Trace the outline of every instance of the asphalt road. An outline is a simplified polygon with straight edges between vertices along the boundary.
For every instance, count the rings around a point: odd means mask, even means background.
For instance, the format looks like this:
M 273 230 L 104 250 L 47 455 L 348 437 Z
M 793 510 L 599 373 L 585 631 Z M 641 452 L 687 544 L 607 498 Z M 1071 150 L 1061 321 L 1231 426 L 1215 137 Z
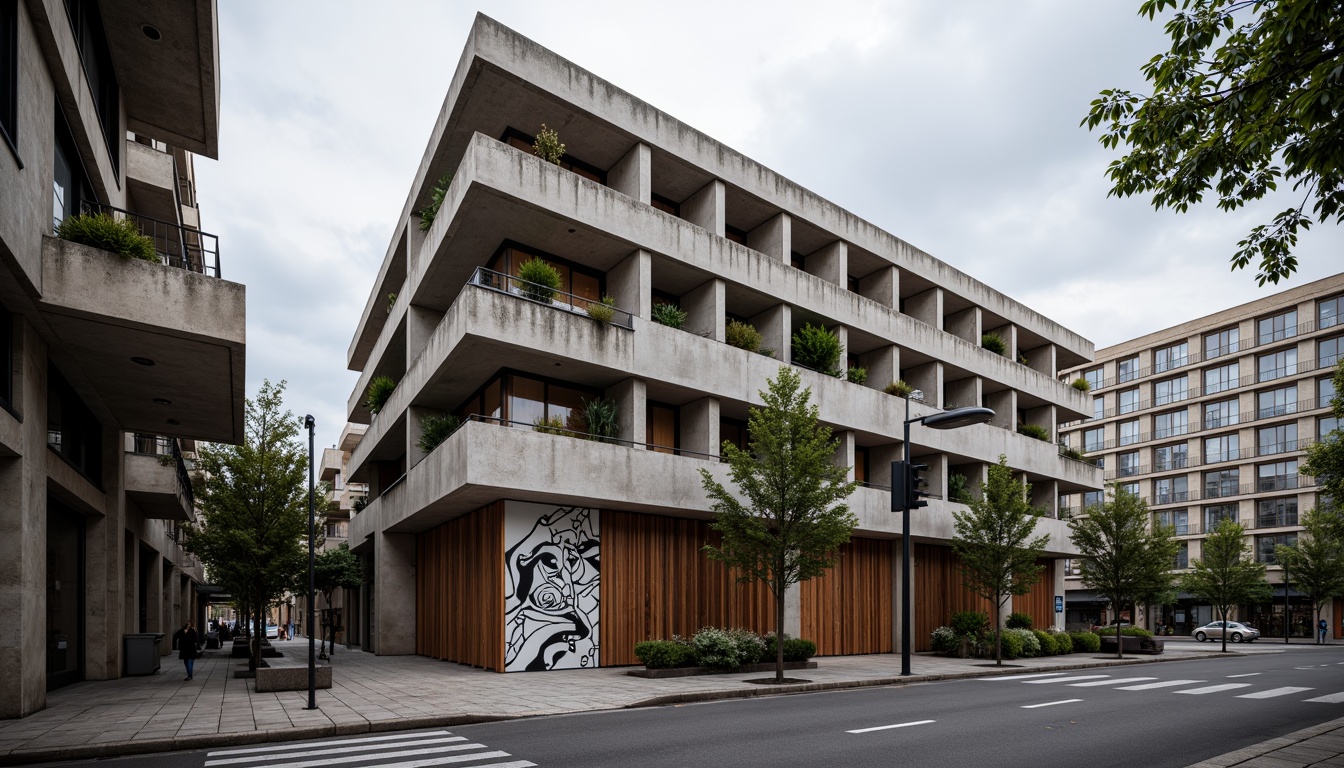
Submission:
M 435 730 L 62 764 L 114 768 L 312 768 L 329 765 L 362 768 L 582 766 L 624 767 L 818 766 L 1029 767 L 1060 763 L 1100 766 L 1183 766 L 1344 715 L 1344 648 L 1297 647 L 1278 653 L 1220 659 L 1091 669 L 1068 673 L 978 679 L 508 721 Z

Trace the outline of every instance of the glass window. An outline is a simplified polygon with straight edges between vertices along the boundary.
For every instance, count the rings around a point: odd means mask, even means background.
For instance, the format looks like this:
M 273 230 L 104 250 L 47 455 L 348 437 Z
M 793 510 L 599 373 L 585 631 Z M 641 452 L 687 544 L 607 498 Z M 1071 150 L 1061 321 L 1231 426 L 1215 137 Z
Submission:
M 528 428 L 540 424 L 545 420 L 545 383 L 539 380 L 516 375 L 510 376 L 509 411 L 509 418 L 517 427 Z
M 80 58 L 94 101 L 94 105 L 115 175 L 119 173 L 120 150 L 125 141 L 120 125 L 120 97 L 119 88 L 104 27 L 96 0 L 66 0 L 66 7 Z
M 1298 509 L 1296 496 L 1258 500 L 1257 505 L 1257 527 L 1262 528 L 1273 527 L 1294 526 L 1298 525 Z
M 1118 414 L 1130 413 L 1139 409 L 1139 388 L 1133 388 L 1118 393 Z
M 1292 310 L 1278 315 L 1260 320 L 1258 324 L 1258 333 L 1259 344 L 1266 344 L 1292 337 L 1296 335 L 1297 327 L 1296 311 Z
M 1262 535 L 1256 537 L 1257 560 L 1266 564 L 1273 564 L 1277 562 L 1276 550 L 1277 546 L 1297 546 L 1297 532 L 1273 535 Z
M 1154 358 L 1153 373 L 1161 373 L 1185 365 L 1188 361 L 1188 346 L 1186 342 L 1181 343 L 1154 351 Z
M 1328 417 L 1320 417 L 1318 420 L 1318 439 L 1325 439 L 1339 428 L 1339 423 L 1337 418 L 1332 416 Z
M 1257 467 L 1257 492 L 1271 492 L 1298 488 L 1298 464 L 1297 459 L 1266 464 L 1262 464 Z
M 1138 451 L 1122 453 L 1117 455 L 1117 477 L 1129 477 L 1140 473 L 1140 455 Z
M 1118 424 L 1119 439 L 1118 444 L 1122 446 L 1129 445 L 1139 442 L 1141 438 L 1139 430 L 1140 421 L 1136 419 L 1131 421 L 1123 422 Z
M 1270 455 L 1297 450 L 1297 423 L 1289 423 L 1262 428 L 1258 430 L 1257 439 L 1259 455 Z
M 97 486 L 101 486 L 102 436 L 102 426 L 65 378 L 54 366 L 49 364 L 47 395 L 48 401 L 47 424 L 48 446 L 62 457 L 78 472 Z
M 1136 497 L 1139 496 L 1139 482 L 1127 482 L 1119 484 L 1119 491 Z
M 1083 438 L 1084 445 L 1083 449 L 1085 453 L 1095 451 L 1102 450 L 1104 443 L 1104 429 L 1099 427 L 1084 431 Z
M 1344 349 L 1344 337 L 1337 337 L 1329 339 L 1321 340 L 1318 344 L 1318 360 L 1317 365 L 1321 368 L 1333 367 L 1340 359 L 1340 355 L 1341 349 Z
M 1154 471 L 1162 471 L 1186 468 L 1188 464 L 1188 446 L 1184 443 L 1176 445 L 1164 446 L 1154 449 Z
M 1257 358 L 1258 370 L 1258 381 L 1267 381 L 1297 374 L 1297 348 L 1289 348 L 1272 354 L 1262 355 Z
M 1102 491 L 1091 491 L 1083 493 L 1083 506 L 1085 510 L 1102 505 L 1104 499 Z
M 1297 408 L 1297 387 L 1295 385 L 1259 393 L 1257 397 L 1258 401 L 1258 418 L 1262 419 L 1275 417 L 1296 412 Z
M 1217 332 L 1205 335 L 1205 359 L 1212 359 L 1227 354 L 1239 351 L 1239 329 L 1234 327 Z
M 868 471 L 869 457 L 869 453 L 867 447 L 855 446 L 855 462 L 854 467 L 855 477 L 855 481 L 861 483 L 867 483 L 869 475 Z
M 1154 439 L 1163 439 L 1186 434 L 1188 430 L 1188 413 L 1186 409 L 1158 414 L 1154 418 Z
M 1100 367 L 1083 372 L 1083 377 L 1089 384 L 1091 390 L 1096 390 L 1101 388 L 1104 382 L 1103 377 L 1104 369 Z
M 1317 399 L 1316 408 L 1322 408 L 1332 407 L 1332 401 L 1335 395 L 1335 390 L 1334 383 L 1332 378 L 1326 378 L 1318 379 L 1317 384 Z
M 1181 503 L 1188 501 L 1188 478 L 1182 475 L 1177 477 L 1160 478 L 1154 481 L 1154 504 Z M 1180 512 L 1184 517 L 1184 511 Z
M 1209 395 L 1235 388 L 1239 382 L 1238 363 L 1233 363 L 1204 371 L 1204 394 Z
M 1140 374 L 1138 355 L 1134 357 L 1118 361 L 1117 366 L 1117 379 L 1118 383 L 1124 383 L 1138 378 Z
M 1233 434 L 1218 437 L 1206 438 L 1204 442 L 1204 463 L 1214 463 L 1233 460 L 1239 458 L 1239 435 Z
M 1233 399 L 1224 401 L 1205 403 L 1203 429 L 1214 429 L 1234 425 L 1239 421 L 1238 400 Z
M 1093 398 L 1093 415 L 1092 417 L 1094 420 L 1104 418 L 1104 396 L 1097 396 Z
M 1174 563 L 1174 569 L 1184 569 L 1189 567 L 1188 556 L 1188 542 L 1182 541 L 1178 545 Z M 1184 535 L 1181 531 L 1179 525 L 1177 528 L 1177 535 Z M 1189 532 L 1187 527 L 1186 533 Z
M 1318 303 L 1318 329 L 1326 329 L 1339 324 L 1344 316 L 1344 294 L 1323 300 Z
M 1234 503 L 1228 504 L 1210 505 L 1203 507 L 1205 527 L 1206 532 L 1212 531 L 1222 519 L 1227 519 L 1237 523 L 1238 519 L 1238 504 Z
M 586 391 L 582 391 L 566 386 L 555 384 L 550 384 L 547 389 L 547 419 L 554 424 L 558 420 L 566 429 L 578 432 L 587 432 L 587 425 L 583 418 L 584 401 L 589 395 Z
M 747 423 L 734 419 L 720 418 L 720 435 L 721 441 L 731 443 L 740 450 L 747 450 L 748 446 L 747 435 Z
M 1239 482 L 1239 469 L 1233 468 L 1204 473 L 1204 493 L 1206 498 L 1219 498 L 1237 495 L 1240 493 Z
M 601 287 L 602 279 L 600 274 L 582 267 L 570 264 L 561 259 L 542 252 L 514 244 L 501 247 L 487 264 L 487 269 L 517 277 L 522 264 L 535 259 L 540 259 L 557 270 L 561 278 L 559 290 L 589 301 L 599 301 L 601 297 Z M 556 296 L 556 302 L 563 304 L 570 302 L 568 297 Z M 575 308 L 584 309 L 587 305 L 582 301 L 574 301 Z M 516 285 L 514 292 L 518 292 Z
M 1165 380 L 1154 383 L 1154 405 L 1162 405 L 1183 400 L 1187 397 L 1188 385 L 1188 378 L 1186 374 Z
M 14 0 L 0 1 L 0 136 L 17 152 L 17 81 L 18 66 L 17 51 L 17 13 L 18 3 Z

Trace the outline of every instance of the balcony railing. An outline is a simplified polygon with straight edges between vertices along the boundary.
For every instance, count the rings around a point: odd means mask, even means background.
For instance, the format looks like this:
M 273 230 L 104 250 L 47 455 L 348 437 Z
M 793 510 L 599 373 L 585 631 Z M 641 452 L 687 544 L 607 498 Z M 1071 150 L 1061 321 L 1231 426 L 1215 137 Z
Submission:
M 107 214 L 118 220 L 129 220 L 134 222 L 142 234 L 153 241 L 155 251 L 163 264 L 214 277 L 221 277 L 218 238 L 214 235 L 96 202 L 82 201 L 81 210 L 87 214 Z
M 170 457 L 176 473 L 178 488 L 189 510 L 195 511 L 193 486 L 184 458 L 181 453 L 178 440 L 171 437 L 136 433 L 133 438 L 133 453 L 161 457 L 165 460 Z
M 512 295 L 530 301 L 573 313 L 597 318 L 608 309 L 600 301 L 557 290 L 510 275 L 478 267 L 469 283 L 491 290 Z M 633 331 L 633 318 L 631 312 L 610 306 L 611 315 L 610 324 Z

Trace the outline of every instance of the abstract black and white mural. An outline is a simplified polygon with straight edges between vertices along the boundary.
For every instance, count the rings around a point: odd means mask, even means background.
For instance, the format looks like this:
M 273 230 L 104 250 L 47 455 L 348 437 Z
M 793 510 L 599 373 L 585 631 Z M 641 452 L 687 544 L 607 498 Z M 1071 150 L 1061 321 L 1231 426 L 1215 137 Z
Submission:
M 599 610 L 600 592 L 599 509 L 514 502 L 507 502 L 505 517 L 505 671 L 595 668 L 599 660 Z

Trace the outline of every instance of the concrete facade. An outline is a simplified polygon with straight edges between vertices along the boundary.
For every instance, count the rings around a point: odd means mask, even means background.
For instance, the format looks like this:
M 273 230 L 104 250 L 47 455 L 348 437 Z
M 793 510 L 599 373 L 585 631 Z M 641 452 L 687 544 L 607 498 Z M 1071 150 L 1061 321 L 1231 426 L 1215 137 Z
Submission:
M 169 634 L 203 609 L 195 587 L 205 581 L 200 564 L 183 550 L 180 524 L 195 519 L 189 467 L 196 439 L 241 440 L 245 338 L 244 287 L 219 279 L 218 246 L 199 227 L 191 152 L 216 155 L 218 92 L 214 2 L 210 0 L 144 8 L 123 3 L 74 0 L 68 3 L 10 3 L 0 9 L 14 14 L 18 41 L 17 115 L 0 142 L 0 494 L 0 685 L 0 717 L 23 717 L 44 707 L 48 690 L 74 681 L 119 678 L 125 667 L 123 635 L 144 632 Z M 58 222 L 83 211 L 101 211 L 133 222 L 153 240 L 159 263 L 136 261 L 53 237 Z M 172 653 L 166 636 L 160 651 Z
M 1147 501 L 1156 521 L 1175 526 L 1185 564 L 1200 557 L 1200 543 L 1218 518 L 1227 516 L 1243 524 L 1252 553 L 1269 564 L 1267 577 L 1277 597 L 1274 605 L 1241 606 L 1238 616 L 1270 635 L 1283 636 L 1283 569 L 1272 561 L 1273 544 L 1291 542 L 1300 530 L 1299 518 L 1320 503 L 1313 478 L 1297 472 L 1308 447 L 1335 427 L 1330 408 L 1330 380 L 1344 342 L 1344 277 L 1341 273 L 1100 350 L 1094 363 L 1064 369 L 1061 380 L 1089 379 L 1094 406 L 1089 418 L 1066 423 L 1060 433 L 1066 444 L 1103 464 L 1106 482 L 1123 485 Z M 1174 607 L 1150 607 L 1140 619 L 1146 625 L 1167 624 L 1184 633 L 1217 617 L 1187 594 Z M 1075 567 L 1067 580 L 1071 620 L 1081 624 L 1103 614 L 1104 606 L 1079 583 Z M 1289 590 L 1290 632 L 1309 637 L 1316 619 L 1302 594 Z M 1081 513 L 1099 498 L 1073 493 L 1060 499 L 1063 516 Z M 1336 637 L 1344 636 L 1338 605 L 1328 605 L 1323 613 Z
M 489 19 L 478 16 L 348 351 L 350 369 L 361 374 L 348 402 L 350 422 L 369 426 L 348 460 L 348 479 L 368 483 L 368 506 L 350 519 L 350 545 L 371 563 L 365 649 L 383 654 L 416 653 L 416 535 L 500 500 L 705 519 L 711 515 L 698 470 L 726 478 L 718 447 L 761 401 L 759 391 L 790 359 L 790 339 L 805 323 L 822 324 L 840 339 L 848 364 L 868 369 L 863 385 L 797 367 L 825 422 L 842 442 L 837 457 L 863 484 L 849 501 L 861 522 L 855 534 L 899 544 L 900 522 L 890 511 L 889 462 L 899 458 L 907 402 L 882 391 L 897 379 L 923 389 L 925 400 L 908 404 L 912 418 L 955 406 L 990 405 L 1000 412 L 995 423 L 948 431 L 913 427 L 913 454 L 929 467 L 932 501 L 914 514 L 913 537 L 921 543 L 948 544 L 956 502 L 947 499 L 950 475 L 977 479 L 1003 453 L 1046 512 L 1038 527 L 1049 534 L 1051 559 L 1074 553 L 1055 503 L 1062 493 L 1100 488 L 1102 474 L 1093 466 L 1061 456 L 1055 444 L 1018 433 L 1020 423 L 1046 428 L 1087 415 L 1088 398 L 1056 378 L 1060 369 L 1092 360 L 1092 343 Z M 619 443 L 605 444 L 471 419 L 427 455 L 417 445 L 426 413 L 472 414 L 470 398 L 502 371 L 581 389 L 616 401 Z M 621 311 L 618 323 L 598 323 L 583 310 L 585 299 L 562 297 L 555 305 L 529 300 L 481 270 L 507 248 L 520 248 L 599 281 Z M 568 152 L 560 165 L 548 163 L 506 139 L 544 124 L 558 130 Z M 724 343 L 727 318 L 750 321 L 774 355 L 755 354 Z M 420 214 L 435 182 L 450 172 L 453 177 L 438 213 L 422 232 Z M 367 386 L 377 376 L 390 376 L 398 385 L 375 415 L 365 405 Z M 675 301 L 689 316 L 679 330 L 650 320 L 654 304 Z M 981 332 L 997 331 L 1010 345 L 1003 357 L 981 347 Z M 654 408 L 673 413 L 674 430 L 656 439 Z

